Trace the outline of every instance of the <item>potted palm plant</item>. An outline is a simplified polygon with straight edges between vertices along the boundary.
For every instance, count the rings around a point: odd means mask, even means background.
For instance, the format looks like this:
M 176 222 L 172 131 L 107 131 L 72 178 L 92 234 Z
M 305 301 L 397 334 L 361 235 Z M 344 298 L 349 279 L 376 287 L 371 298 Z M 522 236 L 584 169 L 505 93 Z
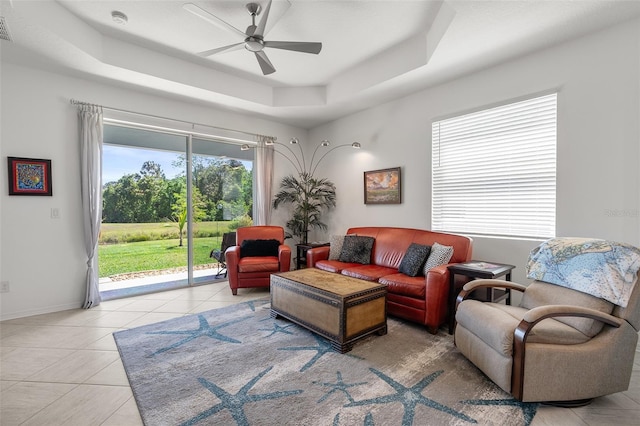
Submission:
M 287 221 L 286 226 L 289 232 L 285 233 L 285 238 L 297 238 L 301 244 L 308 244 L 308 232 L 312 229 L 327 230 L 327 225 L 320 220 L 323 212 L 336 206 L 336 189 L 334 183 L 326 179 L 316 179 L 310 172 L 302 171 L 297 175 L 288 175 L 282 179 L 279 192 L 275 196 L 273 203 L 274 210 L 283 204 L 291 204 L 293 209 L 291 218 Z

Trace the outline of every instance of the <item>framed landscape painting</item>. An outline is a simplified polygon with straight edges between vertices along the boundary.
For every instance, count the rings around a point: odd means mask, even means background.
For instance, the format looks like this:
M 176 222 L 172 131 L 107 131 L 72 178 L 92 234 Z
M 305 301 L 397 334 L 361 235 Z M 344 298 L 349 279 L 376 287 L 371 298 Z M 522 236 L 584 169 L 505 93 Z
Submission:
M 13 157 L 8 157 L 8 173 L 9 195 L 29 195 L 52 196 L 51 165 L 51 160 Z
M 364 200 L 365 204 L 401 204 L 401 167 L 391 168 L 364 172 Z

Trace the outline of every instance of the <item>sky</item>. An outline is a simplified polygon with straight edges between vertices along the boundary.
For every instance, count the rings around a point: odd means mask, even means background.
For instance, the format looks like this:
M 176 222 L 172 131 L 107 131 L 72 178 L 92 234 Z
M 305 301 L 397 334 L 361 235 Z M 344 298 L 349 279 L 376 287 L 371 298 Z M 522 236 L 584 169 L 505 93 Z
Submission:
M 127 174 L 139 173 L 145 161 L 153 161 L 159 164 L 168 179 L 178 176 L 185 170 L 172 167 L 172 162 L 177 160 L 179 155 L 178 153 L 164 151 L 143 149 L 136 149 L 129 147 L 124 147 L 104 144 L 103 147 L 103 183 L 116 181 L 121 177 Z
M 103 184 L 117 180 L 127 174 L 139 173 L 145 161 L 153 161 L 160 165 L 167 179 L 171 179 L 185 173 L 184 168 L 176 168 L 171 164 L 178 159 L 180 154 L 175 152 L 126 147 L 104 144 L 103 147 Z M 251 169 L 251 162 L 242 161 L 247 169 Z

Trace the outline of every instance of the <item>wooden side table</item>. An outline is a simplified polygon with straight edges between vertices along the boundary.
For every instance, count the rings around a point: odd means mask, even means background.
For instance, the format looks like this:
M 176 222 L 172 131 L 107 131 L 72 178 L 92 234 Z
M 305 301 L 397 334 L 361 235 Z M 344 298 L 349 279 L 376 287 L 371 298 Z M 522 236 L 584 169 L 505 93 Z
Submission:
M 331 244 L 327 242 L 325 243 L 316 243 L 296 244 L 297 253 L 296 254 L 296 269 L 301 269 L 306 263 L 306 253 L 309 249 L 317 247 L 325 246 L 329 246 Z
M 461 275 L 477 279 L 493 279 L 505 276 L 505 281 L 511 281 L 511 271 L 516 267 L 513 265 L 492 262 L 472 260 L 464 263 L 453 264 L 447 267 L 450 273 L 449 304 L 449 334 L 453 334 L 455 322 L 455 301 L 460 288 L 456 288 L 455 279 L 455 275 Z M 502 300 L 506 300 L 506 304 L 510 306 L 511 300 L 511 294 L 510 289 L 497 289 L 487 288 L 485 294 L 480 294 L 474 298 L 485 301 L 498 302 Z M 479 289 L 475 292 L 483 291 Z

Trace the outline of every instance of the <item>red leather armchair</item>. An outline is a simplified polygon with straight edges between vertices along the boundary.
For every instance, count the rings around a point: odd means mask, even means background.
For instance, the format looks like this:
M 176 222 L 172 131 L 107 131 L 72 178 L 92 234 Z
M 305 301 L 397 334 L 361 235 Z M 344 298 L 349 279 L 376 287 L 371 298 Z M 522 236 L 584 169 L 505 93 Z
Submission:
M 290 271 L 291 251 L 290 247 L 284 244 L 284 228 L 277 226 L 251 226 L 237 229 L 236 245 L 228 248 L 225 254 L 227 265 L 229 284 L 233 295 L 237 295 L 237 288 L 270 287 L 270 275 L 273 273 Z M 241 248 L 245 240 L 276 240 L 280 243 L 276 256 L 242 256 Z

